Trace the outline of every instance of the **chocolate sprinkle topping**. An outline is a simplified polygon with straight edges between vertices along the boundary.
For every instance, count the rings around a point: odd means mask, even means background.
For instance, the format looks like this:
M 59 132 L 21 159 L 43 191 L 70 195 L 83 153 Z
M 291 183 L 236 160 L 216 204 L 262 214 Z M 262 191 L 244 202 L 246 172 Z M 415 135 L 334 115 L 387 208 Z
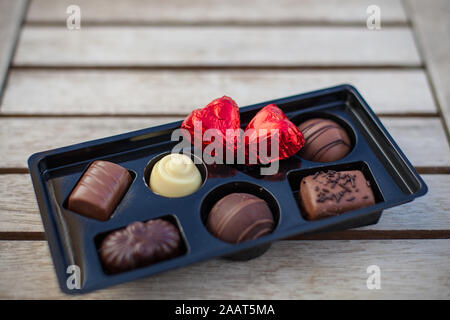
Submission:
M 330 170 L 325 172 L 321 171 L 314 174 L 313 179 L 317 180 L 316 179 L 320 176 L 326 179 L 319 181 L 323 186 L 327 186 L 328 188 L 316 186 L 314 191 L 318 192 L 317 197 L 317 201 L 320 203 L 330 200 L 335 201 L 339 203 L 344 197 L 347 194 L 352 194 L 355 190 L 355 192 L 359 192 L 359 190 L 356 186 L 355 182 L 356 178 L 356 175 L 348 174 L 342 174 L 333 170 Z M 336 186 L 339 186 L 341 190 L 337 192 L 330 191 L 330 189 L 335 189 Z M 354 196 L 345 200 L 350 202 L 356 199 Z
M 348 187 L 347 188 L 345 184 L 339 183 L 339 186 L 342 187 L 345 191 L 350 192 L 351 192 L 351 188 L 350 190 Z
M 306 185 L 301 184 L 299 192 L 302 207 L 308 220 L 317 220 L 340 214 L 349 211 L 375 204 L 375 198 L 370 187 L 366 186 L 366 179 L 361 171 L 357 170 L 352 170 L 336 172 L 337 171 L 330 171 L 314 173 L 304 178 Z M 313 180 L 314 175 L 317 178 Z

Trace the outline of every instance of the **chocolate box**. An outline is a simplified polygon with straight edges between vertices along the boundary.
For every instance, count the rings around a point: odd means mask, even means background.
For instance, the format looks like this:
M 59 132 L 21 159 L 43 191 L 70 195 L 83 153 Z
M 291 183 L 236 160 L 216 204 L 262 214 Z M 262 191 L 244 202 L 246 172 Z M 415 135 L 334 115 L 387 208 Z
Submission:
M 355 88 L 350 85 L 342 85 L 334 87 L 239 108 L 243 128 L 262 107 L 274 103 L 282 109 L 293 123 L 298 124 L 314 117 L 328 118 L 337 122 L 344 127 L 352 140 L 353 148 L 349 154 L 338 161 L 322 163 L 305 160 L 297 154 L 286 160 L 280 161 L 280 168 L 277 174 L 270 176 L 261 176 L 257 166 L 197 164 L 203 179 L 203 184 L 197 192 L 182 198 L 165 198 L 149 190 L 148 181 L 151 167 L 162 156 L 169 153 L 177 141 L 171 141 L 171 132 L 180 127 L 181 121 L 34 154 L 28 160 L 30 171 L 55 269 L 62 291 L 72 294 L 88 292 L 216 257 L 225 257 L 241 260 L 254 258 L 265 252 L 273 241 L 297 235 L 346 229 L 377 223 L 384 209 L 411 201 L 427 192 L 427 186 L 368 105 Z M 174 258 L 143 267 L 116 274 L 109 274 L 102 265 L 99 255 L 99 246 L 108 233 L 125 227 L 135 221 L 147 221 L 157 218 L 168 220 L 179 229 L 182 239 L 182 254 Z M 309 221 L 304 218 L 298 197 L 300 181 L 306 176 L 325 170 L 360 170 L 371 184 L 375 199 L 375 205 L 317 221 Z M 274 216 L 275 228 L 272 233 L 257 239 L 237 244 L 228 243 L 215 238 L 206 228 L 206 218 L 214 203 L 231 192 L 243 192 L 256 195 L 267 202 Z M 94 220 L 71 211 L 67 208 L 67 199 L 89 165 L 96 160 L 107 160 L 120 165 L 130 172 L 133 180 L 129 188 L 112 215 L 107 221 Z M 81 288 L 68 288 L 67 283 L 74 265 L 79 266 Z

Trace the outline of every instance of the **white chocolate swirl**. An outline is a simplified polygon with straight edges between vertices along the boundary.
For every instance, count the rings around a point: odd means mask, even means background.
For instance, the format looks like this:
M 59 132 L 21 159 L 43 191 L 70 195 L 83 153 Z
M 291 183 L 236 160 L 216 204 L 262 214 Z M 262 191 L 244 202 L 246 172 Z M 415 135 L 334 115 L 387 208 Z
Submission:
M 150 177 L 150 188 L 156 193 L 166 197 L 172 198 L 183 197 L 192 194 L 200 188 L 202 181 L 201 174 L 191 158 L 183 154 L 169 154 L 157 162 L 153 168 Z

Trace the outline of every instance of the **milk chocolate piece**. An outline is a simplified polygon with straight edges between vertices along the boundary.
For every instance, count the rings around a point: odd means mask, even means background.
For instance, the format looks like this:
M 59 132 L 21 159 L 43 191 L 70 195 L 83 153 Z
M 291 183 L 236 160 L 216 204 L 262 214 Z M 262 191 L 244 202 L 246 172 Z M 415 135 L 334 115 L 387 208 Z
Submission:
M 90 218 L 104 221 L 108 219 L 120 201 L 132 182 L 132 178 L 129 172 L 124 168 L 119 165 L 106 161 L 94 161 L 83 175 L 74 189 L 68 199 L 68 209 Z
M 161 219 L 157 219 L 144 222 L 134 222 L 123 229 L 117 230 L 111 233 L 103 240 L 100 250 L 100 258 L 106 270 L 111 273 L 117 273 L 149 265 L 178 256 L 181 252 L 181 238 L 177 228 L 169 222 Z
M 349 211 L 369 206 L 375 204 L 374 195 L 369 182 L 365 178 L 361 171 L 356 170 L 350 171 L 343 171 L 337 172 L 332 170 L 325 172 L 316 172 L 316 174 L 303 178 L 300 184 L 300 190 L 299 195 L 305 215 L 308 220 L 316 220 L 337 215 Z
M 266 202 L 262 199 L 250 194 L 242 193 L 232 193 L 219 200 L 213 207 L 208 217 L 207 226 L 210 232 L 218 238 L 224 241 L 232 243 L 238 243 L 255 239 L 272 232 L 274 227 L 274 220 L 272 212 Z
M 338 160 L 346 156 L 351 151 L 352 147 L 350 139 L 346 131 L 337 123 L 331 120 L 318 118 L 314 118 L 302 123 L 299 127 L 303 134 L 305 139 L 305 145 L 300 151 L 299 155 L 308 160 L 320 162 L 329 162 Z

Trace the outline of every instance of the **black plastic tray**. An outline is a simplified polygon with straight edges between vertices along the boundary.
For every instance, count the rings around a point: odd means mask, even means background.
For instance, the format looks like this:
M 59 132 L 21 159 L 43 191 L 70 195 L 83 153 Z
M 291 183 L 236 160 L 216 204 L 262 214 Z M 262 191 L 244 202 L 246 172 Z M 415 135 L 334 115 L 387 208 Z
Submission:
M 376 223 L 384 209 L 408 202 L 427 193 L 427 186 L 368 105 L 355 88 L 349 85 L 334 87 L 248 106 L 240 109 L 243 128 L 260 109 L 270 103 L 276 103 L 296 125 L 315 116 L 330 118 L 342 124 L 350 134 L 355 147 L 347 156 L 337 162 L 323 163 L 307 161 L 296 155 L 280 162 L 279 174 L 271 176 L 261 176 L 257 167 L 217 165 L 213 166 L 198 165 L 207 178 L 200 189 L 187 197 L 171 199 L 157 195 L 148 188 L 148 165 L 154 163 L 156 157 L 169 152 L 177 142 L 171 140 L 171 132 L 180 127 L 181 121 L 35 154 L 30 157 L 28 162 L 47 238 L 61 289 L 67 293 L 79 293 L 91 291 L 219 256 L 248 260 L 265 252 L 272 241 L 300 234 L 346 229 Z M 134 221 L 145 221 L 163 216 L 177 225 L 183 237 L 185 248 L 184 255 L 145 267 L 113 275 L 104 272 L 98 253 L 100 242 L 108 232 L 124 227 Z M 376 205 L 318 221 L 308 221 L 303 218 L 298 201 L 299 184 L 303 176 L 325 169 L 343 170 L 348 169 L 360 169 L 372 185 L 376 200 Z M 238 244 L 232 244 L 221 241 L 210 234 L 203 223 L 210 207 L 225 194 L 239 191 L 253 193 L 267 200 L 275 216 L 277 225 L 273 233 L 258 239 Z M 84 172 L 93 161 L 99 159 L 107 160 L 120 164 L 134 174 L 133 183 L 110 219 L 105 222 L 91 219 L 65 209 L 65 201 Z M 68 276 L 67 269 L 69 265 L 78 265 L 81 270 L 81 289 L 68 289 L 66 283 Z

